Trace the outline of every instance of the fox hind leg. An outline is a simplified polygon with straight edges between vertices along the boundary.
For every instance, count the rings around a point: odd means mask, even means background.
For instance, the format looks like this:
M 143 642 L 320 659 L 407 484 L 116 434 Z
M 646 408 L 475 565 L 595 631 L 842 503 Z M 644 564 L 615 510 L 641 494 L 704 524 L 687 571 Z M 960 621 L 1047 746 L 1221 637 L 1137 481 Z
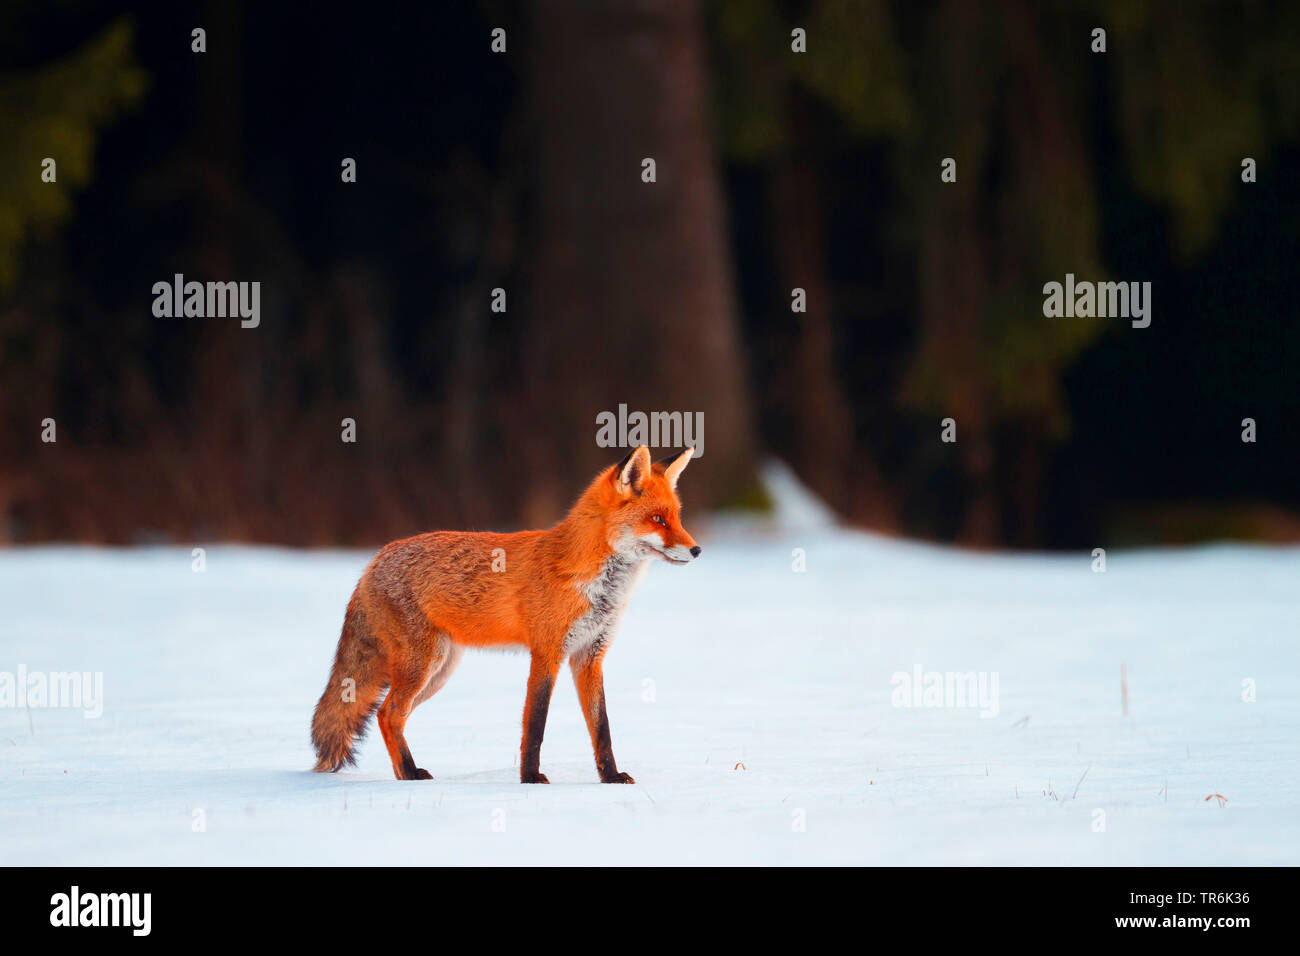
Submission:
M 404 727 L 411 710 L 422 699 L 421 695 L 446 660 L 445 654 L 428 662 L 407 661 L 393 669 L 389 693 L 378 710 L 377 722 L 391 759 L 395 775 L 399 780 L 419 780 L 434 779 L 428 771 L 417 767 L 404 736 Z

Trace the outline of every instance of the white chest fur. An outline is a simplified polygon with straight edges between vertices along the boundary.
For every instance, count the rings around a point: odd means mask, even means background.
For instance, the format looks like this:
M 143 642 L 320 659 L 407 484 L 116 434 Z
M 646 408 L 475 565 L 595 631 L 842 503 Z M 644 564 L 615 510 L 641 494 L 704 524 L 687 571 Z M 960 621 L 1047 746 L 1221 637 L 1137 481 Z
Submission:
M 565 639 L 564 650 L 568 656 L 583 651 L 597 653 L 611 642 L 629 598 L 648 568 L 648 561 L 632 559 L 616 553 L 606 561 L 600 574 L 580 587 L 591 608 L 575 621 Z

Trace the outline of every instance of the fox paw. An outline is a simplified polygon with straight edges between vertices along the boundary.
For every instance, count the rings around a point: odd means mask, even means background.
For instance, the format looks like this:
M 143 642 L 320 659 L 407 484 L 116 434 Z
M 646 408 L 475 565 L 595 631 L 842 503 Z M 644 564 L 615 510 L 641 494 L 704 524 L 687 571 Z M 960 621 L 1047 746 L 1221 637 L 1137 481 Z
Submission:
M 413 780 L 433 780 L 434 778 L 432 774 L 426 770 L 421 768 L 416 768 Z
M 635 780 L 631 775 L 625 772 L 620 772 L 616 774 L 602 778 L 602 783 L 619 784 L 634 784 Z
M 530 774 L 526 773 L 521 773 L 521 783 L 528 784 L 549 784 L 549 780 L 546 775 L 540 772 Z

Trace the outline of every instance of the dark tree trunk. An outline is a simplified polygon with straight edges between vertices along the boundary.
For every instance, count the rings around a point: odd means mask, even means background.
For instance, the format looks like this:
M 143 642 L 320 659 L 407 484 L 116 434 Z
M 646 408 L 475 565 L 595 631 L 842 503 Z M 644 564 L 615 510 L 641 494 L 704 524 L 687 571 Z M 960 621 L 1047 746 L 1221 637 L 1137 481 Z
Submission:
M 894 507 L 869 451 L 854 447 L 853 416 L 840 381 L 835 358 L 833 293 L 826 274 L 821 203 L 817 188 L 817 170 L 806 146 L 812 134 L 806 119 L 810 103 L 794 90 L 788 107 L 792 147 L 777 163 L 769 179 L 769 197 L 774 227 L 774 250 L 783 296 L 790 297 L 796 287 L 806 292 L 806 312 L 792 312 L 789 298 L 784 298 L 780 313 L 788 333 L 776 336 L 785 346 L 785 354 L 777 360 L 778 380 L 771 385 L 790 419 L 790 441 L 786 449 L 796 473 L 840 514 L 879 530 L 895 530 Z
M 623 454 L 595 444 L 597 414 L 626 403 L 629 410 L 704 413 L 703 454 L 684 489 L 692 505 L 722 506 L 745 492 L 752 481 L 752 432 L 720 186 L 713 163 L 702 24 L 693 0 L 642 0 L 612 3 L 551 0 L 538 8 L 533 79 L 536 108 L 538 219 L 522 399 L 514 426 L 529 469 L 524 517 L 532 522 L 553 519 L 593 472 Z M 654 159 L 658 182 L 642 182 L 642 161 Z

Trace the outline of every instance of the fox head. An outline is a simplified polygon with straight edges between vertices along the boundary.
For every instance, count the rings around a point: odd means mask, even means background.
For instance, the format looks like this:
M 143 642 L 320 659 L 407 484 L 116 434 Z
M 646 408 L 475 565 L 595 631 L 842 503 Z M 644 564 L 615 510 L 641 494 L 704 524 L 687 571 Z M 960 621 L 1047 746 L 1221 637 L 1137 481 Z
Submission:
M 607 542 L 616 553 L 639 560 L 658 557 L 672 564 L 687 564 L 702 551 L 680 521 L 681 504 L 676 491 L 677 481 L 695 451 L 691 448 L 652 464 L 647 447 L 640 446 L 598 480 L 605 503 Z

